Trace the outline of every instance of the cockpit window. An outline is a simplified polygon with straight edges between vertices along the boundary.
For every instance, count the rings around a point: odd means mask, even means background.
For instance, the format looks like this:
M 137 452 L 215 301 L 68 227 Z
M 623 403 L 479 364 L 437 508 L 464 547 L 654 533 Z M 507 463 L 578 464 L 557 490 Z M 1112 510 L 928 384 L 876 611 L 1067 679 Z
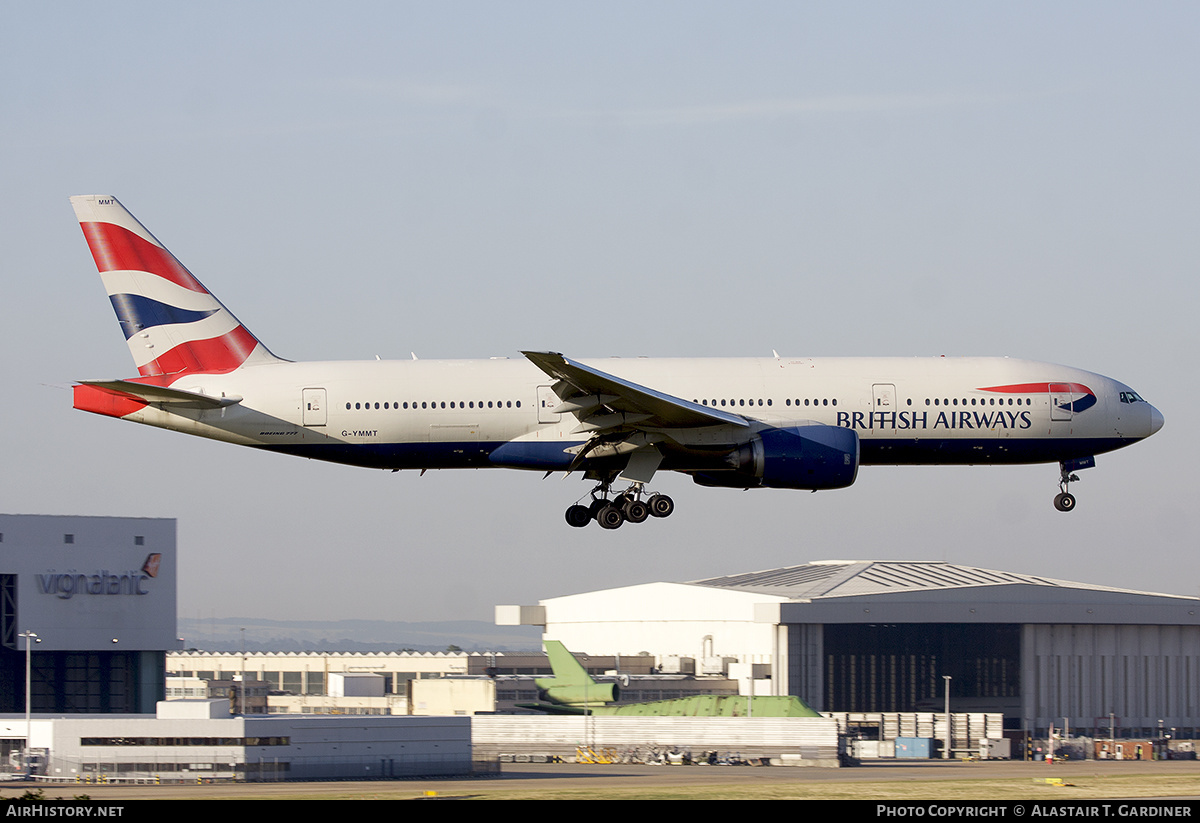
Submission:
M 1128 403 L 1147 402 L 1134 391 L 1122 391 L 1120 394 L 1120 403 Z

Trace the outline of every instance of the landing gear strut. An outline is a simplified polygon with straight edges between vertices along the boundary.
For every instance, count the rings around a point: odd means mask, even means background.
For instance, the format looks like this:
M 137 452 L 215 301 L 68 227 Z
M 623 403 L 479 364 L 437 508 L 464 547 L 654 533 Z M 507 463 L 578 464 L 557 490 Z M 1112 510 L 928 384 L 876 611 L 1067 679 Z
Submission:
M 572 527 L 583 528 L 594 519 L 603 529 L 618 529 L 624 522 L 640 523 L 652 516 L 659 518 L 668 517 L 674 510 L 674 502 L 668 495 L 654 494 L 642 501 L 643 483 L 634 483 L 610 500 L 611 481 L 603 481 L 591 491 L 592 499 L 590 505 L 586 506 L 577 503 L 566 510 L 565 519 Z
M 1055 496 L 1054 501 L 1054 505 L 1057 510 L 1063 512 L 1067 512 L 1071 511 L 1075 508 L 1076 502 L 1075 497 L 1068 492 L 1069 483 L 1079 481 L 1079 476 L 1068 470 L 1064 464 L 1060 464 L 1060 493 Z

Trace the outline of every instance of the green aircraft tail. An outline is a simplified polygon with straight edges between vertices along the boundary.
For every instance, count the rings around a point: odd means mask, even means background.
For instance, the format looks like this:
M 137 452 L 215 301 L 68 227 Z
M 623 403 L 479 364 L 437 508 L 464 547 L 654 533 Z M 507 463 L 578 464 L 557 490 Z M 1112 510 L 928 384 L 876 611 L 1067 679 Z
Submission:
M 553 678 L 535 678 L 540 698 L 553 706 L 578 709 L 600 707 L 619 699 L 619 687 L 614 683 L 597 683 L 561 642 L 548 640 L 544 644 L 554 674 Z
M 553 680 L 548 680 L 547 685 L 581 686 L 585 684 L 594 685 L 596 681 L 589 675 L 584 667 L 560 641 L 548 640 L 543 643 L 554 675 Z M 539 679 L 538 686 L 543 685 Z

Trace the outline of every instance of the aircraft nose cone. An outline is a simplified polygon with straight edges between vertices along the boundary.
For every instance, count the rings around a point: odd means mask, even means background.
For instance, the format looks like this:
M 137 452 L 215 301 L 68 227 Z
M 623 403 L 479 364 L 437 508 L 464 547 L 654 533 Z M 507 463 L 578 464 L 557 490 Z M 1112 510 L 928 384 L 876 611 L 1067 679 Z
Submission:
M 1151 406 L 1150 413 L 1150 434 L 1154 434 L 1160 430 L 1164 424 L 1164 418 L 1160 411 L 1155 407 Z

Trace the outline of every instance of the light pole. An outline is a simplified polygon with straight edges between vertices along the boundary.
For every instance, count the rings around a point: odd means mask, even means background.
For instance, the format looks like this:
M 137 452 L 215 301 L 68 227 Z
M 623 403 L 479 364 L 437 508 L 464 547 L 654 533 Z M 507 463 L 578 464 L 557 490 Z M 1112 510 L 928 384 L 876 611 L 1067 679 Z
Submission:
M 241 662 L 241 670 L 240 674 L 241 680 L 240 686 L 241 694 L 241 698 L 240 702 L 241 706 L 240 714 L 246 714 L 245 674 L 246 662 L 245 635 L 245 627 L 240 628 L 241 636 L 241 643 L 242 647 Z
M 943 750 L 943 759 L 949 759 L 952 742 L 951 725 L 951 720 L 949 710 L 949 690 L 952 677 L 948 675 L 942 675 L 945 683 L 944 700 L 944 710 L 946 725 L 946 739 L 945 746 Z
M 31 631 L 27 630 L 17 635 L 25 638 L 26 651 L 25 670 L 25 706 L 26 736 L 23 766 L 27 777 L 30 773 L 29 759 L 31 744 L 31 644 L 35 639 L 39 643 L 38 635 Z

